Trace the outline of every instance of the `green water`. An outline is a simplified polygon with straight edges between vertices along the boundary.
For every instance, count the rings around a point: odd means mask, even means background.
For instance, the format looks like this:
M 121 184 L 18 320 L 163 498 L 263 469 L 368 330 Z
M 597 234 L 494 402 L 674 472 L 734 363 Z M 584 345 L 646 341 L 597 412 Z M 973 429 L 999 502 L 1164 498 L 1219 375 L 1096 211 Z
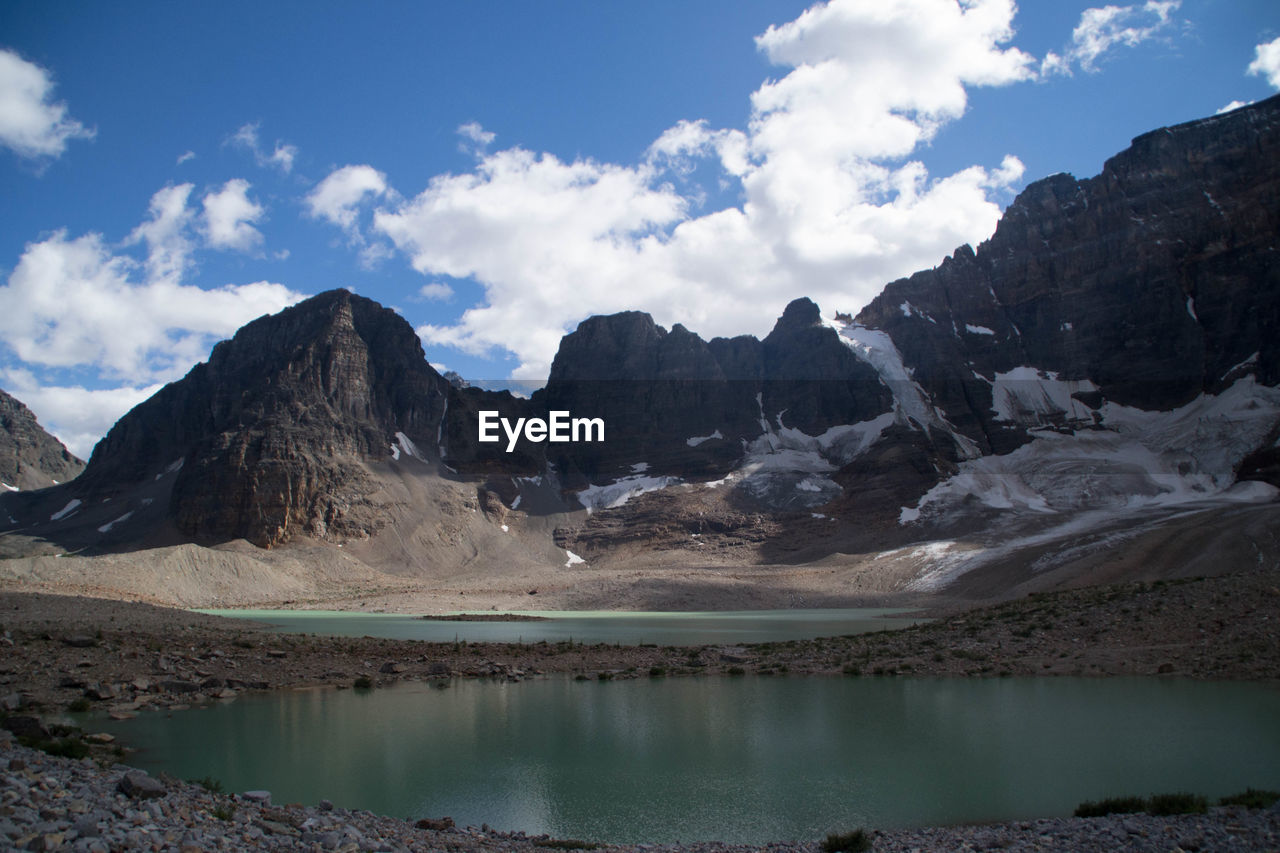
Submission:
M 406 818 L 451 816 L 460 824 L 617 842 L 812 840 L 836 830 L 1066 815 L 1081 801 L 1111 795 L 1189 790 L 1216 797 L 1252 786 L 1280 789 L 1280 690 L 1265 685 L 1136 679 L 1041 679 L 773 678 L 745 677 L 593 682 L 557 678 L 519 683 L 457 681 L 447 690 L 416 683 L 365 692 L 320 689 L 243 697 L 227 704 L 106 724 L 106 728 L 140 750 L 129 762 L 184 778 L 214 776 L 230 790 L 271 789 L 276 803 L 331 801 Z
M 530 611 L 524 615 L 543 617 L 545 621 L 473 622 L 425 620 L 413 615 L 381 614 L 328 611 L 256 610 L 204 610 L 200 612 L 265 622 L 278 631 L 343 636 L 365 636 L 432 641 L 555 643 L 571 640 L 582 643 L 681 645 L 695 645 L 796 640 L 905 627 L 930 620 L 901 616 L 910 610 L 882 608 L 709 612 Z

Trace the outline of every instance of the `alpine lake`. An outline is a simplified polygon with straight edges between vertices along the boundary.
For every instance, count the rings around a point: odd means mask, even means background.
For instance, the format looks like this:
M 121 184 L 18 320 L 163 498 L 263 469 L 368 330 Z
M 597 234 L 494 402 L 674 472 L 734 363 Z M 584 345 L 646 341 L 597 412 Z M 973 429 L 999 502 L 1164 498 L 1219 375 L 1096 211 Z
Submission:
M 553 676 L 514 683 L 496 680 L 413 681 L 375 690 L 300 689 L 258 694 L 174 713 L 150 712 L 126 721 L 94 720 L 93 725 L 137 750 L 128 763 L 185 779 L 213 777 L 231 791 L 270 789 L 275 803 L 320 801 L 407 818 L 451 816 L 459 824 L 590 841 L 648 843 L 708 840 L 740 842 L 822 838 L 827 832 L 1069 815 L 1079 802 L 1108 796 L 1188 791 L 1216 797 L 1254 787 L 1280 789 L 1280 689 L 1274 685 L 1150 678 L 1025 678 L 791 677 L 745 675 L 596 681 Z M 673 645 L 760 642 L 877 630 L 915 622 L 898 611 L 785 611 L 726 614 L 543 614 L 545 622 L 448 622 L 385 615 L 238 611 L 227 613 L 285 626 L 280 630 L 467 641 L 654 643 Z

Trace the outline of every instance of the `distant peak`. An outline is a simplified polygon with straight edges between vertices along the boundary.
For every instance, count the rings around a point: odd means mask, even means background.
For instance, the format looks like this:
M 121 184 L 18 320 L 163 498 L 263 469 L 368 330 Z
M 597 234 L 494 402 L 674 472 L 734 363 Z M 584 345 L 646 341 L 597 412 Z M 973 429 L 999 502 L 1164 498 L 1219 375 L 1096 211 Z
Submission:
M 783 313 L 775 325 L 773 333 L 788 330 L 797 330 L 822 325 L 820 309 L 817 304 L 807 297 L 800 297 L 788 304 Z

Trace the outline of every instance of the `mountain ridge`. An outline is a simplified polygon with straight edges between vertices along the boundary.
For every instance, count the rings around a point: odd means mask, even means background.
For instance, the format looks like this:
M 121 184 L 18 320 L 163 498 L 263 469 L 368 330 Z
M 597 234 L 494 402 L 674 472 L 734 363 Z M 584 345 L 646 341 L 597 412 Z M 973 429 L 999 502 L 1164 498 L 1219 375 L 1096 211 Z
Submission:
M 28 542 L 111 551 L 174 542 L 345 545 L 388 572 L 427 577 L 502 555 L 514 566 L 574 565 L 575 558 L 602 567 L 695 560 L 710 565 L 799 564 L 897 554 L 867 582 L 886 588 L 936 590 L 982 568 L 1031 552 L 1016 577 L 1075 560 L 1087 539 L 1103 548 L 1103 533 L 1079 535 L 1090 512 L 1132 518 L 1132 531 L 1108 528 L 1113 542 L 1132 537 L 1179 506 L 1271 500 L 1280 467 L 1280 263 L 1280 100 L 1279 96 L 1241 110 L 1144 134 L 1092 179 L 1056 175 L 1027 185 L 978 249 L 963 245 L 936 267 L 890 283 L 855 318 L 801 297 L 789 304 L 768 336 L 703 339 L 678 323 L 667 331 L 639 310 L 588 318 L 562 339 L 546 386 L 527 399 L 452 384 L 429 367 L 411 327 L 394 312 L 345 291 L 329 291 L 248 325 L 189 373 L 125 416 L 99 444 L 81 478 L 44 496 L 3 498 Z M 607 441 L 569 446 L 523 442 L 514 454 L 476 439 L 476 416 L 483 409 L 528 419 L 556 409 L 605 420 Z M 1043 551 L 1044 537 L 1065 543 L 1056 556 Z

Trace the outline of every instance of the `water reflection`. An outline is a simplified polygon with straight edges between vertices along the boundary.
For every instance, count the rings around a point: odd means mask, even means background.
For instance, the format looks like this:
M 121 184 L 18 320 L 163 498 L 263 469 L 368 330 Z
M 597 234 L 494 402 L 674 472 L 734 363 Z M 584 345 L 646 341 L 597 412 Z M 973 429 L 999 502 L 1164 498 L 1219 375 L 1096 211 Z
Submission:
M 560 678 L 517 684 L 465 681 L 443 690 L 416 683 L 370 692 L 315 690 L 242 698 L 228 705 L 114 723 L 111 730 L 142 749 L 133 761 L 186 778 L 213 775 L 233 790 L 270 788 L 277 802 L 332 800 L 340 804 L 408 817 L 452 815 L 459 823 L 610 841 L 762 840 L 817 837 L 836 829 L 1068 814 L 1079 801 L 1107 795 L 1186 789 L 1217 796 L 1250 786 L 1280 788 L 1280 691 L 1268 686 L 1129 679 L 961 680 L 746 677 L 597 683 Z

